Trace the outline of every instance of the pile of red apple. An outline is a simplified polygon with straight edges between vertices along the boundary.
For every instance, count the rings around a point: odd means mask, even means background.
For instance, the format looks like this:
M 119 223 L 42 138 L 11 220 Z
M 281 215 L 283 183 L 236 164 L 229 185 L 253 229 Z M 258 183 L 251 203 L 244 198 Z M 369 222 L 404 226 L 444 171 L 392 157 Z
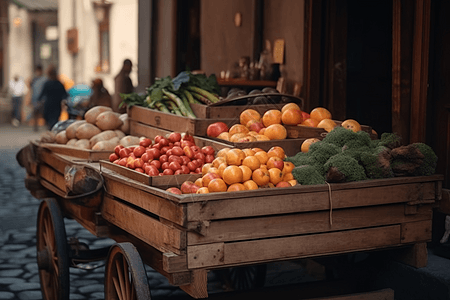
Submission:
M 116 146 L 114 151 L 109 158 L 110 162 L 129 168 L 141 173 L 144 173 L 150 176 L 175 175 L 182 174 L 200 174 L 203 164 L 212 162 L 215 157 L 215 150 L 210 146 L 206 146 L 202 148 L 195 145 L 194 138 L 188 134 L 182 134 L 175 132 L 165 137 L 159 135 L 154 138 L 154 141 L 148 138 L 142 138 L 138 146 L 132 147 Z

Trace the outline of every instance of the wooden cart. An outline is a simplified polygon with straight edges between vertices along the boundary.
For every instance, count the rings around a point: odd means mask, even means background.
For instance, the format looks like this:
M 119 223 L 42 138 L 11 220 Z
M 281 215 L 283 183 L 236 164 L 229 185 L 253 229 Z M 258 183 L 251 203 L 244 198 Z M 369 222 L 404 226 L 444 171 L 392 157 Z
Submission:
M 207 271 L 228 267 L 255 265 L 276 261 L 393 248 L 404 249 L 402 259 L 415 267 L 424 267 L 427 262 L 426 242 L 431 240 L 432 209 L 441 198 L 441 183 L 444 176 L 408 177 L 335 184 L 198 195 L 176 195 L 168 193 L 163 189 L 138 182 L 93 163 L 89 165 L 101 171 L 105 189 L 78 201 L 65 200 L 64 169 L 75 162 L 71 158 L 40 148 L 37 152 L 38 165 L 28 171 L 27 187 L 42 201 L 38 216 L 37 242 L 39 270 L 43 291 L 47 299 L 65 298 L 69 291 L 69 262 L 83 256 L 83 251 L 73 246 L 67 248 L 63 217 L 73 218 L 96 236 L 113 238 L 117 243 L 108 250 L 105 275 L 105 299 L 149 299 L 150 292 L 143 264 L 147 264 L 166 277 L 171 284 L 179 287 L 195 298 L 207 298 Z M 106 252 L 98 251 L 96 255 L 104 258 Z

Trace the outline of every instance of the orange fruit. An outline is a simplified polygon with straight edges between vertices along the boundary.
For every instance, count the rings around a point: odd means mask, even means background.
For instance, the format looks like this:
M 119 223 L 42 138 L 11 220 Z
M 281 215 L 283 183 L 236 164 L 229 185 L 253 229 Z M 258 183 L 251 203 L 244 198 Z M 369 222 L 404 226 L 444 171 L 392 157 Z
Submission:
M 229 139 L 229 141 L 234 143 L 243 138 L 247 137 L 249 135 L 246 133 L 237 133 L 232 135 L 231 135 Z
M 264 132 L 264 135 L 268 137 L 270 140 L 281 139 L 285 139 L 287 136 L 287 131 L 285 127 L 283 125 L 279 124 L 271 124 L 273 125 L 268 126 Z
M 244 191 L 248 189 L 242 184 L 240 183 L 235 183 L 235 184 L 230 185 L 227 190 L 227 192 Z
M 274 156 L 269 158 L 267 162 L 267 166 L 269 169 L 272 168 L 277 168 L 281 170 L 283 170 L 284 166 L 284 164 L 283 160 L 278 157 Z
M 254 157 L 255 157 L 259 160 L 260 164 L 266 164 L 269 158 L 268 154 L 264 151 L 259 151 L 255 153 Z
M 229 141 L 230 136 L 229 132 L 224 132 L 220 133 L 217 137 L 219 139 L 225 140 Z
M 222 157 L 226 158 L 226 153 L 232 149 L 227 147 L 225 148 L 223 148 L 219 150 L 216 154 L 216 157 Z
M 212 167 L 210 169 L 209 167 L 208 173 L 214 173 L 218 175 L 219 175 L 219 171 L 218 168 Z
M 266 164 L 262 164 L 261 163 L 260 168 L 267 170 L 268 170 L 268 168 Z
M 246 157 L 244 152 L 240 149 L 234 148 L 227 152 L 226 157 L 226 163 L 229 165 L 237 165 L 237 166 L 241 165 L 242 162 L 245 157 Z
M 315 138 L 311 138 L 307 139 L 302 143 L 301 148 L 301 152 L 304 152 L 305 153 L 309 151 L 309 148 L 311 144 L 316 142 L 320 141 L 319 139 Z
M 297 109 L 301 111 L 301 108 L 295 103 L 289 103 L 285 105 L 284 105 L 281 110 L 281 111 L 283 114 L 286 110 L 294 108 L 295 109 Z
M 259 141 L 268 141 L 270 140 L 267 136 L 258 134 L 256 137 L 256 140 Z
M 303 126 L 314 127 L 318 127 L 316 126 L 320 123 L 319 122 L 318 120 L 309 118 L 310 119 L 306 119 L 300 124 L 297 125 L 299 126 Z
M 259 188 L 257 184 L 252 180 L 248 180 L 243 183 L 243 184 L 246 188 L 248 190 L 255 190 Z
M 202 168 L 202 176 L 206 174 L 212 166 L 212 163 L 207 163 L 203 165 Z
M 258 135 L 260 135 L 255 131 L 249 131 L 248 135 L 250 135 L 256 137 Z
M 236 141 L 238 143 L 243 143 L 254 142 L 258 140 L 254 137 L 249 135 L 246 136 L 241 138 Z
M 223 171 L 229 166 L 225 163 L 221 163 L 223 164 L 220 164 L 219 168 L 218 166 L 219 176 L 221 176 L 223 179 Z
M 252 148 L 252 149 L 256 154 L 256 152 L 265 151 L 263 149 L 259 148 L 255 147 L 257 148 Z
M 243 133 L 247 134 L 249 131 L 249 129 L 244 125 L 240 124 L 236 124 L 230 127 L 232 128 L 229 129 L 229 133 L 231 136 L 237 133 Z
M 208 187 L 209 183 L 214 179 L 220 178 L 221 177 L 217 174 L 213 173 L 209 173 L 205 174 L 202 178 L 202 182 L 204 187 Z
M 242 181 L 244 182 L 251 179 L 252 174 L 252 170 L 248 167 L 244 165 L 242 165 L 238 167 L 242 170 L 243 176 L 243 177 Z
M 255 153 L 256 152 L 249 148 L 245 148 L 247 149 L 242 149 L 242 150 L 245 154 L 247 156 L 253 156 Z
M 279 146 L 273 146 L 275 147 L 271 147 L 267 153 L 269 157 L 277 157 L 281 159 L 282 160 L 286 157 L 285 152 L 283 148 Z
M 215 192 L 224 192 L 227 190 L 227 186 L 225 182 L 221 179 L 220 178 L 216 178 L 216 179 L 211 180 L 208 185 L 208 189 L 210 193 Z
M 287 174 L 286 172 L 283 178 L 283 181 L 287 181 L 287 182 L 291 180 L 294 180 L 293 174 L 289 172 Z
M 242 182 L 243 178 L 243 173 L 241 169 L 237 166 L 232 165 L 227 167 L 223 170 L 223 174 L 222 179 L 229 185 Z
M 357 132 L 361 130 L 361 128 L 360 124 L 356 121 L 352 119 L 347 119 L 341 123 L 341 126 L 347 129 L 349 129 L 353 131 L 353 132 Z
M 250 109 L 245 109 L 240 115 L 240 124 L 245 125 L 250 121 L 253 120 L 259 121 L 261 119 L 261 115 L 256 110 Z
M 194 183 L 196 185 L 200 187 L 204 187 L 203 186 L 202 178 L 198 178 Z
M 255 170 L 254 170 L 252 174 L 252 180 L 259 186 L 263 186 L 269 183 L 270 182 L 270 178 L 269 171 L 265 169 L 260 168 Z
M 282 187 L 290 187 L 293 186 L 289 183 L 285 181 L 280 181 L 276 186 L 277 188 Z
M 212 167 L 217 168 L 223 163 L 226 163 L 226 158 L 222 157 L 218 157 L 214 159 L 211 164 L 212 164 Z
M 261 135 L 264 135 L 264 133 L 266 129 L 267 128 L 263 128 L 258 132 L 260 136 Z
M 280 169 L 276 168 L 271 168 L 267 171 L 269 172 L 270 182 L 275 185 L 282 181 L 284 176 L 284 174 Z
M 264 126 L 261 120 L 250 120 L 246 125 L 247 128 L 251 131 L 257 132 L 258 133 L 262 128 L 263 130 Z
M 259 168 L 261 163 L 259 159 L 255 156 L 246 156 L 242 162 L 242 165 L 248 167 L 253 171 Z M 261 153 L 263 152 L 258 152 Z
M 283 171 L 285 173 L 291 173 L 295 166 L 292 162 L 284 162 L 284 166 Z
M 209 189 L 206 187 L 200 187 L 196 192 L 196 194 L 205 194 L 209 193 Z
M 281 124 L 281 117 L 282 115 L 280 111 L 275 109 L 273 110 L 269 110 L 266 112 L 264 114 L 262 118 L 263 124 L 266 128 L 267 127 L 273 124 Z
M 337 125 L 333 120 L 329 119 L 322 119 L 317 126 L 317 128 L 322 128 L 328 132 L 329 132 L 334 129 Z
M 295 125 L 300 124 L 303 120 L 302 111 L 294 108 L 291 108 L 286 110 L 282 113 L 282 123 L 286 125 Z
M 332 117 L 331 113 L 325 108 L 321 107 L 315 107 L 310 113 L 310 118 L 318 120 L 319 122 L 324 119 L 331 119 Z
M 291 186 L 296 186 L 298 184 L 297 180 L 293 179 L 294 180 L 290 180 L 287 182 L 291 184 Z

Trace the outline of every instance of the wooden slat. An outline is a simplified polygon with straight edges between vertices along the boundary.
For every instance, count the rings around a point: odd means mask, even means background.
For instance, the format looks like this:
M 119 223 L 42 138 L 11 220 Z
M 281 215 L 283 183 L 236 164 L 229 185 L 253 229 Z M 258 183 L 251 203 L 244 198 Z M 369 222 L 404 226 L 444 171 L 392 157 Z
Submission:
M 104 186 L 109 194 L 121 199 L 159 216 L 179 225 L 183 225 L 186 223 L 185 218 L 185 210 L 183 205 L 179 205 L 173 202 L 143 190 L 136 186 L 128 185 L 126 179 L 115 176 L 112 176 L 104 173 Z
M 325 188 L 322 192 L 306 193 L 301 193 L 285 195 L 280 190 L 280 195 L 267 195 L 263 197 L 256 197 L 251 194 L 256 192 L 258 196 L 262 194 L 262 190 L 250 191 L 248 198 L 244 196 L 246 192 L 224 193 L 229 195 L 242 193 L 242 199 L 230 199 L 226 201 L 206 201 L 202 202 L 188 203 L 187 212 L 188 221 L 198 221 L 237 218 L 251 216 L 272 215 L 286 213 L 326 210 L 330 209 L 329 191 Z M 393 203 L 398 203 L 424 199 L 429 200 L 435 199 L 435 185 L 432 181 L 431 183 L 420 183 L 386 186 L 378 186 L 365 188 L 341 190 L 332 190 L 331 196 L 333 209 L 362 206 L 368 206 Z M 214 194 L 206 194 L 210 197 L 214 197 Z
M 63 157 L 57 154 L 53 153 L 49 150 L 44 148 L 40 148 L 38 154 L 38 158 L 42 164 L 42 162 L 50 166 L 60 173 L 64 175 L 65 167 L 72 164 L 73 162 L 63 159 Z
M 186 271 L 187 269 L 187 259 L 186 255 L 178 255 L 174 253 L 170 252 L 166 253 L 164 253 L 162 259 L 162 266 L 165 271 L 169 273 L 179 272 L 182 271 Z
M 221 220 L 208 222 L 192 222 L 188 228 L 192 228 L 193 232 L 188 232 L 187 237 L 187 241 L 188 245 L 194 245 L 210 243 L 224 242 L 286 236 L 291 235 L 325 232 L 397 224 L 432 219 L 432 209 L 431 205 L 421 206 L 414 215 L 404 215 L 404 204 L 394 204 L 396 205 L 376 206 L 358 208 L 340 209 L 332 211 L 332 226 L 330 223 L 330 215 L 328 211 L 312 212 L 274 216 L 270 217 L 266 216 L 253 218 Z
M 40 144 L 41 147 L 46 148 L 52 151 L 52 152 L 78 158 L 87 160 L 92 161 L 98 161 L 102 159 L 108 159 L 112 151 L 96 151 L 84 149 L 75 148 L 70 146 L 58 144 L 52 144 L 46 143 L 48 144 Z
M 114 199 L 105 194 L 101 210 L 103 218 L 109 222 L 117 226 L 142 240 L 162 252 L 169 252 L 171 251 L 177 254 L 181 254 L 186 249 L 185 233 L 174 227 L 170 227 L 149 216 L 130 207 Z
M 41 177 L 55 186 L 62 191 L 65 192 L 67 191 L 64 176 L 63 174 L 59 173 L 50 167 L 42 163 L 39 167 L 39 173 Z
M 432 219 L 427 220 L 402 224 L 401 239 L 401 243 L 413 243 L 418 242 L 431 241 L 432 235 Z
M 180 286 L 181 289 L 187 293 L 192 297 L 196 299 L 202 298 L 206 298 L 208 297 L 207 286 L 207 270 L 193 270 L 191 273 L 191 284 L 187 285 Z
M 217 243 L 202 245 L 188 247 L 187 255 L 188 259 L 188 267 L 191 269 L 238 264 L 243 263 L 269 261 L 279 259 L 297 258 L 322 255 L 343 253 L 356 250 L 362 251 L 397 245 L 400 245 L 400 225 L 389 226 L 345 231 L 278 238 L 230 243 Z

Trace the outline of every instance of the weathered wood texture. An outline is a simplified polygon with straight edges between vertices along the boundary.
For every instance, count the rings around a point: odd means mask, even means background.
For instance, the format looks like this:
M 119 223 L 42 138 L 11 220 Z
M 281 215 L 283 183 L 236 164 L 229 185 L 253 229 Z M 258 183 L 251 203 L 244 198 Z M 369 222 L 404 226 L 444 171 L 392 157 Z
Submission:
M 199 104 L 191 104 L 192 109 L 197 118 L 210 119 L 228 119 L 239 119 L 239 115 L 245 110 L 250 108 L 256 110 L 262 115 L 267 111 L 271 109 L 276 109 L 280 110 L 286 104 L 270 104 L 248 105 L 238 105 L 216 106 L 210 106 Z
M 288 135 L 289 138 L 317 138 L 322 139 L 326 136 L 327 132 L 326 130 L 322 128 L 303 126 L 293 126 L 285 125 Z M 370 134 L 372 139 L 378 139 L 377 135 L 372 133 L 372 127 L 370 126 L 365 125 L 361 125 L 361 130 L 366 132 Z M 342 121 L 333 120 L 339 127 L 342 122 Z
M 103 159 L 108 159 L 112 151 L 97 151 L 77 148 L 69 146 L 58 144 L 40 144 L 41 147 L 46 148 L 52 151 L 52 152 L 78 158 L 83 159 L 94 162 Z

